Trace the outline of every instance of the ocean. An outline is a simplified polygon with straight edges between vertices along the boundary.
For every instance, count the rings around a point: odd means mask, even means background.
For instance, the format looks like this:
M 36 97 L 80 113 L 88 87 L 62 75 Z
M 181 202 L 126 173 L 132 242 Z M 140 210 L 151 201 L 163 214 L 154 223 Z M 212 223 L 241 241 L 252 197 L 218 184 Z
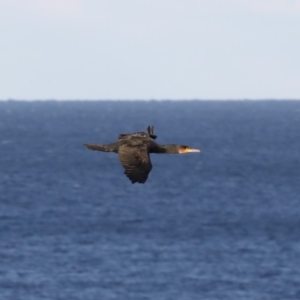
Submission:
M 0 109 L 0 300 L 125 300 L 173 300 L 226 299 L 277 300 L 300 299 L 300 101 L 44 101 L 1 101 Z M 153 168 L 145 184 L 132 184 L 127 178 L 116 154 L 90 151 L 83 147 L 84 143 L 109 143 L 117 140 L 118 134 L 145 131 L 148 125 L 153 125 L 158 144 L 177 143 L 201 149 L 201 153 L 182 155 L 151 155 Z

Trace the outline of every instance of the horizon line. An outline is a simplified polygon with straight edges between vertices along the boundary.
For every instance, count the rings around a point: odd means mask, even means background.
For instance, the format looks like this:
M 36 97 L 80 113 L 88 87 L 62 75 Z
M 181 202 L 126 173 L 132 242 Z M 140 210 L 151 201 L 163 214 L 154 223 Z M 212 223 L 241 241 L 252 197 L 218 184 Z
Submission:
M 132 99 L 107 99 L 103 98 L 95 99 L 55 99 L 51 98 L 45 99 L 16 99 L 12 98 L 4 99 L 0 99 L 0 102 L 95 102 L 99 101 L 106 102 L 111 101 L 116 102 L 120 101 L 135 102 L 162 102 L 167 101 L 171 102 L 188 101 L 220 101 L 224 102 L 229 101 L 300 101 L 300 97 L 298 98 L 225 98 L 221 99 L 215 98 L 206 99 L 202 98 L 193 98 L 171 99 L 166 98 L 158 99 L 153 98 L 149 99 L 144 99 L 140 98 Z

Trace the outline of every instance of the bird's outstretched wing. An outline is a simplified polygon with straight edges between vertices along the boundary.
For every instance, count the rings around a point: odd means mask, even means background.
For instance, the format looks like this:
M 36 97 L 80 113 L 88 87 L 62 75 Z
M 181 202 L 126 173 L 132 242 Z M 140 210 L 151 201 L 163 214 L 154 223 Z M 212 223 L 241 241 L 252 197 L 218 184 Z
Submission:
M 147 128 L 148 136 L 152 138 L 152 139 L 156 139 L 157 137 L 158 136 L 154 135 L 154 126 L 148 126 Z
M 146 138 L 148 135 L 146 133 L 142 132 L 135 132 L 137 133 L 127 134 L 120 134 L 118 137 L 119 142 L 121 140 L 125 140 L 134 139 L 138 137 L 141 138 Z
M 121 134 L 118 136 L 118 140 L 124 140 L 135 139 L 137 137 L 141 138 L 145 138 L 149 137 L 153 139 L 156 139 L 157 137 L 158 136 L 154 135 L 154 126 L 148 126 L 147 129 L 147 133 L 143 132 L 137 132 L 130 134 Z
M 149 155 L 148 150 L 146 145 L 137 143 L 136 145 L 132 144 L 125 144 L 120 147 L 118 153 L 120 161 L 122 165 L 125 169 L 125 173 L 132 183 L 145 183 L 152 168 L 152 166 Z
M 101 151 L 108 152 L 109 150 L 108 151 L 107 146 L 103 145 L 91 144 L 84 144 L 85 147 L 91 150 L 96 151 Z

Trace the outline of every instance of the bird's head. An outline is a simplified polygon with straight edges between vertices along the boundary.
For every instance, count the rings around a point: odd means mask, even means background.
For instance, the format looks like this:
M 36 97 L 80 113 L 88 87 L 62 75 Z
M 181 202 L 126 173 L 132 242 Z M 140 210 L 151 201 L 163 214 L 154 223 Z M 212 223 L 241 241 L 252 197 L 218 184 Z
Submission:
M 191 147 L 183 145 L 179 145 L 178 149 L 178 153 L 181 154 L 191 153 L 196 152 L 200 152 L 200 149 L 195 148 L 191 148 Z

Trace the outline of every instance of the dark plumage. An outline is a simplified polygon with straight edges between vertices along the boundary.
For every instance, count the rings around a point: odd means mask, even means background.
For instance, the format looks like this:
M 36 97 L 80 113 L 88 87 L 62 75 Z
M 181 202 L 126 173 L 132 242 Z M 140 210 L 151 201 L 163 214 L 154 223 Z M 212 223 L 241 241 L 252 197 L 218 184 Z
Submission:
M 118 153 L 120 161 L 125 170 L 125 173 L 132 183 L 145 183 L 152 168 L 151 159 L 150 161 L 149 153 L 169 154 L 178 154 L 194 152 L 200 152 L 200 150 L 183 145 L 177 145 L 173 144 L 165 145 L 159 145 L 153 140 L 157 137 L 154 133 L 154 127 L 148 126 L 147 133 L 143 132 L 138 132 L 131 134 L 119 134 L 118 142 L 104 145 L 90 144 L 84 144 L 88 149 L 96 151 L 111 152 Z

